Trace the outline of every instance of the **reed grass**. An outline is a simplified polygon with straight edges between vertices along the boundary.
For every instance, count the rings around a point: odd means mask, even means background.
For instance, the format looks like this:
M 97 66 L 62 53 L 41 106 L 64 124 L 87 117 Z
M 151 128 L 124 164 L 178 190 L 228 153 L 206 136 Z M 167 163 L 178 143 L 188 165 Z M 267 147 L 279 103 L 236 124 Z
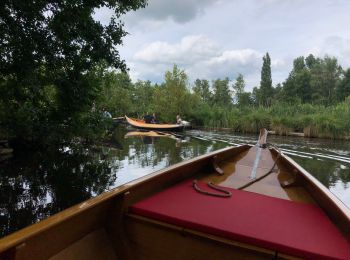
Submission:
M 229 109 L 225 109 L 220 107 L 211 107 L 196 116 L 206 116 L 200 120 L 205 127 L 223 128 L 230 128 L 238 132 L 247 133 L 258 133 L 259 129 L 263 127 L 273 131 L 277 134 L 282 135 L 287 135 L 291 132 L 295 132 L 304 133 L 304 137 L 320 137 L 325 138 L 340 139 L 350 135 L 350 97 L 344 101 L 334 106 L 324 106 L 308 104 L 302 104 L 292 105 L 281 103 L 277 103 L 270 107 L 246 107 L 242 108 L 234 107 Z

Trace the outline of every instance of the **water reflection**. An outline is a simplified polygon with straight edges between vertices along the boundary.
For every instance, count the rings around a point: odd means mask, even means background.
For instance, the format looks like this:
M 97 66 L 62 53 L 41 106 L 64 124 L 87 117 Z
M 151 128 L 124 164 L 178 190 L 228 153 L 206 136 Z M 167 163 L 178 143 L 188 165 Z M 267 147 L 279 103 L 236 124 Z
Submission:
M 118 164 L 111 164 L 111 158 L 105 155 L 104 151 L 98 150 L 91 151 L 83 147 L 71 147 L 68 149 L 61 149 L 57 150 L 23 154 L 15 156 L 12 160 L 0 166 L 0 184 L 1 188 L 0 199 L 0 228 L 1 236 L 40 220 L 79 202 L 87 199 L 106 190 L 115 183 L 116 177 L 114 173 L 118 169 Z

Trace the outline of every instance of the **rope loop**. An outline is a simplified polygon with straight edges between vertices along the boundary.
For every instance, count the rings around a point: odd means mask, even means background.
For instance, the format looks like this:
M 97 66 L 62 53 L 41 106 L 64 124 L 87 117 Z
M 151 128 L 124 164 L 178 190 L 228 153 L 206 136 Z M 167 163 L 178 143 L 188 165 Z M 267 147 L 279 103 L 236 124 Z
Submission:
M 208 191 L 205 191 L 200 188 L 199 187 L 197 184 L 198 181 L 197 180 L 193 180 L 193 186 L 196 191 L 202 194 L 207 195 L 219 197 L 222 197 L 227 198 L 232 196 L 232 194 L 231 192 L 224 189 L 210 182 L 206 184 L 209 186 L 209 187 L 222 193 L 216 193 Z

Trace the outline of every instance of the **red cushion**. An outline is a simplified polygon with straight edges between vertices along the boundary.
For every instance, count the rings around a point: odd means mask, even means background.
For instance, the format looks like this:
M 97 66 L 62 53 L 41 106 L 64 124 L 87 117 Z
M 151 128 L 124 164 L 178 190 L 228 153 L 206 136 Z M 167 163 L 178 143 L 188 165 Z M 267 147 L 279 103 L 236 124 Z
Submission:
M 284 253 L 301 257 L 316 259 L 350 259 L 350 245 L 321 209 L 313 205 L 299 203 L 248 192 L 225 188 L 233 193 L 231 198 L 220 198 L 201 194 L 192 189 L 192 181 L 186 181 L 154 195 L 137 203 L 130 208 L 130 212 L 168 223 L 242 242 L 278 251 Z M 208 187 L 203 183 L 198 184 L 207 191 Z

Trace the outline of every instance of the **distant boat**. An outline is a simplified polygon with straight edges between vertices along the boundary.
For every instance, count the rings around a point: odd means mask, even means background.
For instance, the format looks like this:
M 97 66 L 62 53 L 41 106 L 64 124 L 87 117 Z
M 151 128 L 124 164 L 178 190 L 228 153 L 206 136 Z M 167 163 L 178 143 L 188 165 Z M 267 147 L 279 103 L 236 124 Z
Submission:
M 267 131 L 262 130 L 257 145 L 243 145 L 236 147 L 229 147 L 187 160 L 145 176 L 69 208 L 40 222 L 0 239 L 0 259 L 128 259 L 286 259 L 350 259 L 350 210 L 334 195 L 308 172 L 276 148 L 269 148 L 266 143 Z M 130 167 L 128 173 L 134 174 Z
M 182 131 L 184 128 L 184 126 L 179 124 L 157 124 L 145 123 L 145 121 L 143 120 L 136 119 L 125 116 L 126 119 L 129 124 L 134 127 L 140 129 L 150 130 L 169 131 Z

